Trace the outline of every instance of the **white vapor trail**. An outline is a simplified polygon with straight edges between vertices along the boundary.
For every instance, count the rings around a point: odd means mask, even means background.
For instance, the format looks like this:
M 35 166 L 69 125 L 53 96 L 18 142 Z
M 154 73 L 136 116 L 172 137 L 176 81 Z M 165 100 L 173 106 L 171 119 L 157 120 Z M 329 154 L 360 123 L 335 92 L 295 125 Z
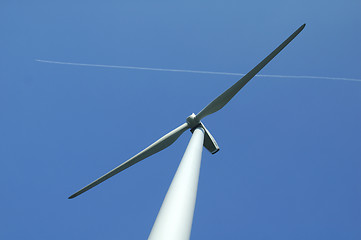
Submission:
M 160 68 L 140 67 L 132 66 L 112 65 L 90 64 L 82 63 L 64 62 L 47 60 L 35 59 L 35 61 L 40 62 L 46 63 L 57 64 L 77 66 L 96 67 L 109 68 L 128 69 L 137 70 L 163 71 L 168 72 L 173 72 L 194 73 L 203 74 L 224 75 L 243 76 L 246 74 L 238 73 L 222 72 L 204 71 L 192 70 L 172 69 Z M 312 79 L 335 80 L 350 81 L 354 81 L 361 82 L 361 79 L 350 78 L 336 77 L 313 76 L 303 76 L 275 75 L 271 75 L 257 74 L 256 77 L 280 78 L 285 78 Z

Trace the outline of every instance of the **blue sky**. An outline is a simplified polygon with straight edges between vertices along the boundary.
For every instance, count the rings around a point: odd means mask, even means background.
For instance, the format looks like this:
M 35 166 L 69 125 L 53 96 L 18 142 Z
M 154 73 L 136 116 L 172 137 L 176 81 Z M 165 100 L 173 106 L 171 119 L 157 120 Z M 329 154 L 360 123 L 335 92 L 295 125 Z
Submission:
M 232 76 L 112 69 L 58 65 L 35 62 L 35 59 L 103 64 L 246 73 L 303 23 L 308 24 L 303 32 L 268 65 L 260 74 L 328 76 L 361 79 L 361 32 L 360 1 L 296 1 L 88 1 L 1 1 L 0 6 L 1 47 L 0 64 L 0 213 L 0 239 L 145 239 L 149 233 L 166 192 L 191 135 L 188 131 L 171 147 L 147 159 L 73 200 L 67 200 L 68 196 L 138 152 L 172 129 L 183 123 L 188 115 L 198 111 L 240 78 Z M 221 149 L 215 156 L 204 151 L 191 239 L 361 239 L 361 163 L 361 82 L 306 79 L 254 78 L 222 111 L 204 119 L 204 123 L 216 139 Z

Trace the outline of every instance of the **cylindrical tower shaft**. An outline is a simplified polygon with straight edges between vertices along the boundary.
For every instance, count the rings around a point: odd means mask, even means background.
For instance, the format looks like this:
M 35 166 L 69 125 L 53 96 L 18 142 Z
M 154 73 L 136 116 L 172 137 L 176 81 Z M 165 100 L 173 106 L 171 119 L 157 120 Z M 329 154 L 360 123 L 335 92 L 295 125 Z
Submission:
M 196 198 L 201 160 L 204 137 L 204 130 L 200 127 L 195 129 L 175 175 L 169 188 L 157 217 L 150 234 L 148 240 L 188 240 L 190 236 L 196 199 Z

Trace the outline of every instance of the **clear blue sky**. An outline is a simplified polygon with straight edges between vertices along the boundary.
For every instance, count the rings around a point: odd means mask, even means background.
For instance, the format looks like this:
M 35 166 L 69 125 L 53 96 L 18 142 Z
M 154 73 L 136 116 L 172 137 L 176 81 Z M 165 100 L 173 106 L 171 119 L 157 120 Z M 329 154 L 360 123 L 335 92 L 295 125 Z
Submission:
M 0 59 L 0 239 L 87 239 L 143 239 L 147 238 L 167 190 L 191 135 L 188 131 L 171 147 L 149 158 L 75 199 L 67 200 L 69 195 L 132 156 L 166 133 L 184 122 L 187 116 L 202 109 L 206 104 L 240 78 L 233 76 L 224 76 L 65 66 L 35 62 L 34 59 L 90 63 L 246 73 L 303 23 L 308 24 L 303 32 L 260 73 L 267 74 L 302 75 L 361 78 L 361 2 L 357 0 L 345 1 L 176 1 L 10 1 L 0 2 L 1 55 Z M 361 239 L 361 82 L 306 79 L 274 79 L 258 77 L 254 79 L 221 111 L 203 120 L 222 149 L 214 156 L 204 150 L 192 235 L 192 239 Z

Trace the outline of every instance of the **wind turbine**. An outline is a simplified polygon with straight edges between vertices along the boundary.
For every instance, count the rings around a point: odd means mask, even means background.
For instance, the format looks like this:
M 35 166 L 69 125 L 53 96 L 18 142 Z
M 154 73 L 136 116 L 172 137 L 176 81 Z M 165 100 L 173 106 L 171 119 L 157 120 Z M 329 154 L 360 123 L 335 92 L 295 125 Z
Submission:
M 75 193 L 68 198 L 70 199 L 74 198 L 140 161 L 168 147 L 176 141 L 180 135 L 188 129 L 193 133 L 176 173 L 169 188 L 156 219 L 148 239 L 164 240 L 175 239 L 189 239 L 190 236 L 195 204 L 198 182 L 202 151 L 202 145 L 213 154 L 219 151 L 218 145 L 213 137 L 201 121 L 205 117 L 216 112 L 225 106 L 240 90 L 249 81 L 268 63 L 299 34 L 304 29 L 305 23 L 291 35 L 271 53 L 249 72 L 233 85 L 205 107 L 196 116 L 194 113 L 187 117 L 186 122 L 162 137 L 139 153 L 104 175 Z

